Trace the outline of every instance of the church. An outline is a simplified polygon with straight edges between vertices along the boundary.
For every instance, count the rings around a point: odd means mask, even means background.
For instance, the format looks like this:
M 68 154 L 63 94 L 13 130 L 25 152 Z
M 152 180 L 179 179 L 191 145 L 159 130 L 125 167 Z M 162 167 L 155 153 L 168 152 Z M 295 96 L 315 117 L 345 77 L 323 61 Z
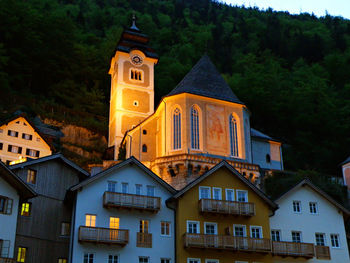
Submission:
M 177 189 L 182 188 L 220 162 L 225 160 L 243 175 L 259 186 L 261 174 L 269 170 L 283 170 L 283 163 L 281 142 L 252 128 L 250 124 L 250 112 L 246 105 L 235 95 L 218 71 L 208 55 L 204 55 L 193 67 L 178 85 L 172 89 L 170 93 L 162 98 L 154 111 L 154 68 L 157 64 L 159 57 L 149 44 L 149 37 L 141 32 L 134 20 L 131 27 L 124 30 L 119 41 L 110 65 L 111 82 L 108 147 L 113 150 L 113 159 L 117 161 L 119 153 L 124 153 L 126 158 L 133 156 L 168 183 Z

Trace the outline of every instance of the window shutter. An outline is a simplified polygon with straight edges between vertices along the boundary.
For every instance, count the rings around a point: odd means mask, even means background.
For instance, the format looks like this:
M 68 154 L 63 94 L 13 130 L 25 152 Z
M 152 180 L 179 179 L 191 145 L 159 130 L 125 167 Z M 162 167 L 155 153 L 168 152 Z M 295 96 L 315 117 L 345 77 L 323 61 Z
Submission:
M 6 214 L 12 214 L 13 200 L 14 199 L 9 199 L 11 198 L 7 199 L 6 206 Z
M 26 155 L 29 155 L 30 149 L 27 148 L 26 151 Z
M 40 153 L 40 151 L 36 151 L 36 157 L 39 157 Z
M 18 153 L 21 154 L 22 152 L 22 147 L 18 147 Z

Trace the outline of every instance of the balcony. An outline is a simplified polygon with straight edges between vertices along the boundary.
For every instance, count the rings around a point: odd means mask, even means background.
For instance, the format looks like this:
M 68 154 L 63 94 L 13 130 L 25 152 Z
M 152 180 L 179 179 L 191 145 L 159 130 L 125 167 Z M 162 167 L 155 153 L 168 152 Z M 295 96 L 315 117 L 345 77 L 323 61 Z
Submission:
M 103 244 L 116 245 L 125 246 L 129 241 L 129 230 L 115 229 L 96 227 L 90 227 L 80 226 L 79 229 L 79 241 L 82 242 L 86 242 Z
M 136 246 L 139 247 L 152 248 L 152 234 L 150 233 L 143 233 L 137 232 L 137 242 Z
M 156 197 L 139 195 L 121 193 L 111 192 L 105 192 L 103 196 L 103 203 L 104 207 L 109 208 L 121 208 L 132 209 L 145 210 L 157 213 L 160 209 L 161 199 L 160 197 Z
M 255 214 L 255 204 L 253 203 L 244 202 L 230 201 L 222 200 L 206 199 L 203 199 L 199 200 L 199 208 L 202 213 L 206 213 L 223 214 L 227 215 L 246 216 L 254 216 Z
M 316 258 L 319 259 L 326 260 L 330 260 L 331 258 L 330 252 L 330 248 L 327 246 L 323 246 L 315 245 L 315 250 Z
M 271 252 L 271 243 L 269 239 L 260 239 L 245 237 L 241 237 L 226 235 L 212 235 L 198 234 L 194 234 L 184 233 L 184 244 L 186 248 L 203 248 L 207 249 L 230 250 L 238 251 L 259 252 L 266 253 Z
M 272 241 L 272 253 L 275 255 L 283 256 L 300 257 L 310 258 L 314 257 L 314 244 L 308 243 L 285 242 L 280 241 Z
M 16 263 L 16 260 L 11 258 L 6 258 L 0 257 L 0 263 Z

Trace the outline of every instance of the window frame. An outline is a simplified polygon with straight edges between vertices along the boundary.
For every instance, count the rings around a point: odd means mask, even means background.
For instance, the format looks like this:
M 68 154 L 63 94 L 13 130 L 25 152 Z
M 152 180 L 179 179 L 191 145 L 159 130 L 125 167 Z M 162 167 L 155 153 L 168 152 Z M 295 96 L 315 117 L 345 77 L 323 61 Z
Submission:
M 146 256 L 141 256 L 137 257 L 139 258 L 139 263 L 141 263 L 141 259 L 147 259 L 147 261 L 142 261 L 142 263 L 150 263 L 150 257 Z
M 182 110 L 179 106 L 175 106 L 172 112 L 171 118 L 172 124 L 172 148 L 170 148 L 174 151 L 180 151 L 182 148 Z
M 229 143 L 230 149 L 230 156 L 235 158 L 239 158 L 240 154 L 239 147 L 239 137 L 238 132 L 239 128 L 238 121 L 239 120 L 232 112 L 229 116 L 229 139 L 230 145 Z
M 17 261 L 15 262 L 25 262 L 27 254 L 27 252 L 28 248 L 26 247 L 18 247 L 17 250 Z M 22 251 L 23 249 L 23 253 Z
M 190 140 L 191 150 L 192 150 L 196 151 L 201 150 L 201 126 L 200 122 L 201 116 L 200 109 L 198 105 L 193 105 L 191 106 L 190 115 Z
M 296 231 L 292 230 L 291 232 L 292 242 L 298 243 L 302 243 L 303 239 L 302 238 L 302 232 L 300 231 Z M 300 241 L 298 242 L 294 241 L 293 238 L 293 233 L 298 234 L 299 234 L 299 237 Z
M 171 258 L 160 258 L 160 263 L 171 263 Z
M 96 225 L 97 221 L 97 215 L 95 214 L 85 214 L 85 227 L 96 227 L 97 223 Z M 87 225 L 87 216 L 90 216 L 91 217 L 89 221 L 90 225 Z M 92 219 L 91 221 L 92 217 L 94 217 L 94 226 L 91 225 Z
M 85 255 L 87 255 L 88 256 L 87 263 L 89 263 L 90 259 L 90 255 L 92 255 L 92 261 L 95 262 L 95 257 L 96 259 L 95 254 L 95 253 L 88 252 L 84 252 L 83 255 L 83 263 L 85 263 Z
M 160 232 L 162 237 L 171 237 L 171 222 L 169 221 L 161 221 L 161 231 Z M 164 233 L 166 234 L 163 234 L 163 230 L 164 228 L 166 233 L 167 231 L 165 230 L 168 230 L 168 234 Z M 163 225 L 162 224 L 166 224 L 164 225 L 168 227 L 163 228 Z
M 222 200 L 222 188 L 218 187 L 212 187 L 212 199 L 215 200 Z M 215 190 L 219 190 L 220 196 L 219 194 L 219 199 L 215 199 L 215 193 L 214 195 L 215 191 Z
M 309 213 L 313 215 L 318 215 L 318 206 L 317 202 L 309 202 Z M 315 211 L 313 212 L 312 210 L 314 209 Z M 313 206 L 315 207 L 312 207 Z
M 28 169 L 27 172 L 26 183 L 33 185 L 36 185 L 37 174 L 37 170 L 32 169 Z M 29 179 L 33 179 L 33 177 L 34 175 L 34 182 L 32 182 L 33 180 L 29 180 Z
M 324 233 L 316 232 L 315 235 L 315 241 L 316 245 L 321 246 L 326 246 L 326 234 Z M 319 234 L 319 237 L 322 237 L 322 242 L 318 242 L 320 241 L 318 237 Z M 322 244 L 319 243 L 324 243 Z
M 70 235 L 71 230 L 71 226 L 70 222 L 61 222 L 60 236 L 63 237 L 69 237 Z M 61 230 L 65 230 L 63 229 L 68 229 L 68 230 L 67 234 L 64 234 L 64 231 Z M 67 226 L 68 224 L 68 228 Z
M 270 230 L 271 232 L 271 239 L 272 241 L 276 241 L 278 242 L 282 241 L 281 230 L 279 229 L 272 229 Z M 278 240 L 272 237 L 277 236 L 272 232 L 278 233 L 279 240 Z
M 21 204 L 21 208 L 20 212 L 21 216 L 26 217 L 30 217 L 31 215 L 32 207 L 32 203 L 30 202 L 24 202 Z M 28 204 L 28 211 L 24 211 L 23 210 L 23 205 L 26 205 L 24 204 Z M 26 214 L 24 214 L 24 212 L 28 213 Z
M 195 261 L 197 263 L 201 263 L 201 259 L 199 258 L 187 258 L 187 263 L 191 263 L 189 262 L 193 261 L 191 262 Z
M 238 195 L 240 192 L 244 192 L 246 197 L 246 201 L 242 202 L 245 203 L 249 202 L 248 195 L 248 191 L 246 190 L 236 189 L 236 198 L 237 202 L 241 202 L 243 201 L 239 201 Z
M 330 236 L 331 243 L 331 247 L 337 249 L 341 248 L 340 241 L 340 235 L 335 233 L 331 233 Z M 338 246 L 333 246 L 333 237 L 336 237 L 336 241 L 338 244 Z
M 219 263 L 219 259 L 205 259 L 205 263 L 211 263 L 209 262 L 215 263 Z
M 252 225 L 250 225 L 250 236 L 251 238 L 262 239 L 263 237 L 263 230 L 262 226 Z M 258 238 L 257 237 L 253 237 L 253 229 L 259 229 L 259 234 L 262 236 Z
M 195 234 L 200 234 L 201 230 L 200 232 L 200 221 L 188 220 L 186 222 L 186 233 Z M 195 224 L 196 226 L 196 233 L 190 233 L 189 230 L 189 224 Z
M 236 200 L 235 195 L 235 189 L 227 188 L 225 188 L 225 200 L 228 201 L 235 201 Z M 233 195 L 232 193 L 233 200 L 229 200 L 228 198 L 228 194 L 226 194 L 230 191 L 232 191 Z
M 208 190 L 209 194 L 209 197 L 205 198 L 203 198 L 204 199 L 211 199 L 211 187 L 209 186 L 199 186 L 198 190 L 199 188 L 199 200 L 200 200 L 202 199 L 202 195 L 201 189 L 208 189 L 209 191 Z
M 110 258 L 111 256 L 112 258 L 112 262 L 111 263 L 114 263 L 115 259 L 116 256 L 117 258 L 117 263 L 119 263 L 119 254 L 108 254 L 108 260 L 107 258 L 108 262 L 109 263 L 110 263 Z
M 213 225 L 214 227 L 214 234 L 208 234 L 211 235 L 218 235 L 218 223 L 214 222 L 204 222 L 204 234 L 209 235 L 205 232 L 207 232 L 206 226 L 209 225 Z
M 302 212 L 302 208 L 301 201 L 299 200 L 293 200 L 292 202 L 293 212 L 297 214 L 301 214 Z M 297 203 L 299 208 L 299 211 L 296 211 L 295 209 L 295 205 L 293 204 Z
M 142 69 L 133 67 L 130 67 L 129 70 L 129 80 L 133 82 L 140 83 L 144 83 L 144 71 Z M 141 80 L 137 78 L 132 78 L 131 72 L 132 73 L 133 71 L 135 77 L 135 73 L 139 73 L 141 76 Z
M 247 237 L 246 225 L 238 224 L 233 224 L 233 236 L 237 236 L 235 230 L 236 227 L 243 227 L 243 237 Z M 239 235 L 238 237 L 240 237 Z
M 129 183 L 125 182 L 122 182 L 121 185 L 121 193 L 126 194 L 130 193 L 129 192 Z M 124 187 L 125 185 L 126 187 L 126 191 L 123 190 L 125 190 Z
M 117 181 L 108 180 L 107 183 L 107 191 L 110 192 L 118 192 L 117 187 Z M 110 191 L 113 189 L 109 187 L 113 185 L 114 183 L 114 191 Z

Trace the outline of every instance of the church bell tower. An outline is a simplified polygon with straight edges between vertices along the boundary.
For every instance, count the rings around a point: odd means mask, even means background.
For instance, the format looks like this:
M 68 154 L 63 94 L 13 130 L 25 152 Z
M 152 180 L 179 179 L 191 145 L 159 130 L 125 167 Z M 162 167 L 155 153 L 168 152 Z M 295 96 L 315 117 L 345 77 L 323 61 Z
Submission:
M 137 27 L 135 21 L 135 16 L 133 16 L 133 22 L 131 27 L 124 30 L 118 43 L 113 57 L 112 58 L 109 73 L 111 77 L 110 110 L 109 117 L 109 130 L 108 147 L 114 147 L 114 159 L 116 160 L 118 156 L 120 144 L 126 131 L 134 127 L 154 112 L 154 66 L 158 61 L 158 56 L 152 48 L 148 45 L 149 37 L 141 32 Z

